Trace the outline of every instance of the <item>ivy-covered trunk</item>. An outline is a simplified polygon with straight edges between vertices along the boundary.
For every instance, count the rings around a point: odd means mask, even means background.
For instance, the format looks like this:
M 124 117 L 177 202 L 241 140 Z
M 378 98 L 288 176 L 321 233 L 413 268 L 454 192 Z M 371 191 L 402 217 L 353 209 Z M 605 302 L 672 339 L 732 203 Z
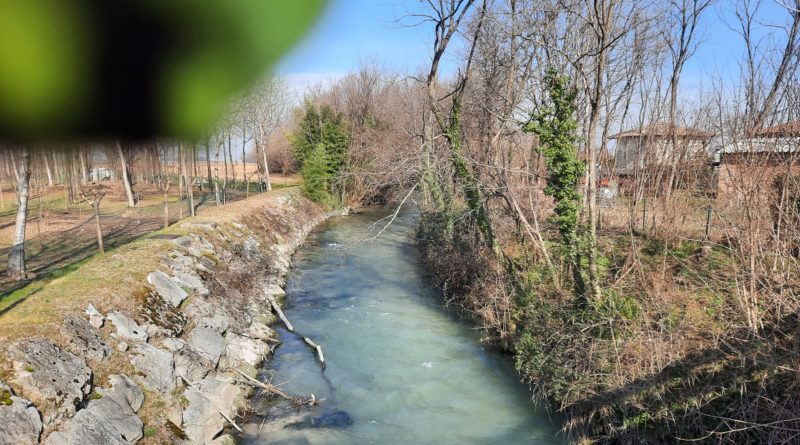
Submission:
M 579 251 L 578 233 L 579 215 L 583 198 L 579 192 L 579 186 L 585 170 L 585 163 L 578 159 L 577 144 L 577 123 L 575 117 L 575 100 L 578 90 L 568 86 L 566 77 L 560 75 L 553 69 L 548 69 L 545 79 L 545 85 L 548 98 L 541 106 L 541 112 L 532 115 L 523 130 L 538 134 L 540 144 L 538 148 L 545 161 L 548 173 L 545 194 L 553 198 L 555 202 L 554 212 L 563 247 L 571 265 L 575 292 L 580 299 L 584 298 L 586 288 L 582 273 L 581 257 Z

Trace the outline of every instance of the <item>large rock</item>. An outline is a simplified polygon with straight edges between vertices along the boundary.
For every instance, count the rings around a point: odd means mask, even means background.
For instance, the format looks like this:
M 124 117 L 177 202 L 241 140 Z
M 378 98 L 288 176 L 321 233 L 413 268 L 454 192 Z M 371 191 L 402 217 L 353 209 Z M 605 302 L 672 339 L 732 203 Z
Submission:
M 187 322 L 187 318 L 179 308 L 174 307 L 169 303 L 160 297 L 159 294 L 154 291 L 146 293 L 142 297 L 141 315 L 144 322 L 151 326 L 147 326 L 148 332 L 152 336 L 162 335 L 166 337 L 178 337 L 182 332 Z
M 195 259 L 176 250 L 169 252 L 169 256 L 162 257 L 162 264 L 172 270 L 194 271 L 198 268 Z
M 160 271 L 154 271 L 147 275 L 147 280 L 155 289 L 160 296 L 174 307 L 178 307 L 188 296 L 187 292 L 185 291 L 179 286 L 166 274 Z
M 178 246 L 183 247 L 187 247 L 191 245 L 192 241 L 189 237 L 184 236 L 180 236 L 172 240 L 171 242 Z
M 212 364 L 188 347 L 184 347 L 174 355 L 175 367 L 175 375 L 182 377 L 190 382 L 195 382 L 200 380 L 207 376 L 212 369 Z
M 162 348 L 166 349 L 172 352 L 176 352 L 180 350 L 184 347 L 186 343 L 182 340 L 177 338 L 171 337 L 167 337 L 161 340 L 161 344 Z
M 246 238 L 242 246 L 246 258 L 253 261 L 261 259 L 260 244 L 258 240 L 251 236 L 251 237 Z
M 46 439 L 45 444 L 51 445 L 95 445 L 136 443 L 143 435 L 143 422 L 135 413 L 140 409 L 144 399 L 143 391 L 129 378 L 123 375 L 110 375 L 111 388 L 97 388 L 98 398 L 90 401 L 86 409 L 81 411 L 62 425 L 60 430 L 53 433 Z
M 228 309 L 223 302 L 217 299 L 203 299 L 197 298 L 192 300 L 184 309 L 184 311 L 188 317 L 196 321 L 196 326 L 201 327 L 209 328 L 214 330 L 223 335 L 230 326 L 236 324 L 234 316 L 230 314 Z
M 104 396 L 101 398 L 90 402 L 86 410 L 92 413 L 106 425 L 110 426 L 120 434 L 122 438 L 130 442 L 134 442 L 140 439 L 143 434 L 143 423 L 129 404 L 125 403 L 123 399 L 110 396 Z
M 98 388 L 97 392 L 104 397 L 111 398 L 121 405 L 129 406 L 134 412 L 138 412 L 144 401 L 144 394 L 141 388 L 131 379 L 125 375 L 109 375 L 109 381 L 112 388 Z
M 187 437 L 190 444 L 205 444 L 210 442 L 224 429 L 225 423 L 217 408 L 201 393 L 191 387 L 187 387 L 184 393 L 184 398 L 188 402 L 183 412 L 182 422 L 183 426 L 183 430 Z
M 226 338 L 225 353 L 228 364 L 232 366 L 242 363 L 257 367 L 263 361 L 264 357 L 269 351 L 268 345 L 263 341 L 232 333 L 227 333 Z
M 90 390 L 92 374 L 90 369 L 82 359 L 45 340 L 39 339 L 27 339 L 12 345 L 9 351 L 14 370 L 14 383 L 19 386 L 27 397 L 39 406 L 47 405 L 49 408 L 44 417 L 44 425 L 48 426 L 54 422 L 65 418 L 75 413 L 77 405 L 81 403 Z
M 187 343 L 192 350 L 212 363 L 213 367 L 216 367 L 222 354 L 226 347 L 224 338 L 216 331 L 209 328 L 198 326 L 193 329 L 189 336 Z
M 30 401 L 16 396 L 10 388 L 0 381 L 0 444 L 33 444 L 38 443 L 43 427 L 40 414 Z
M 243 396 L 240 388 L 232 383 L 234 381 L 218 376 L 205 378 L 195 385 L 197 389 L 189 387 L 185 390 L 184 395 L 189 402 L 183 414 L 183 421 L 184 431 L 192 444 L 200 444 L 211 443 L 214 438 L 224 427 L 225 421 L 220 412 L 232 419 L 236 405 L 241 402 Z
M 65 317 L 62 333 L 68 341 L 68 349 L 73 353 L 82 357 L 99 361 L 102 360 L 111 354 L 111 348 L 103 341 L 98 332 L 87 320 L 80 316 L 73 315 L 69 315 Z
M 95 413 L 86 409 L 79 412 L 62 426 L 61 430 L 53 432 L 47 437 L 43 443 L 45 445 L 127 445 L 131 443 L 124 439 L 121 433 L 103 418 L 97 416 Z
M 285 298 L 286 296 L 285 290 L 276 283 L 267 283 L 262 286 L 262 291 L 264 295 L 273 298 L 277 301 Z
M 246 333 L 248 337 L 261 340 L 265 340 L 276 337 L 276 332 L 266 324 L 262 322 L 258 321 L 254 321 L 248 328 Z
M 209 295 L 209 290 L 204 285 L 201 278 L 196 273 L 179 270 L 173 270 L 174 276 L 172 279 L 176 284 L 185 286 L 193 291 L 197 296 L 205 297 Z
M 112 335 L 121 340 L 137 341 L 146 342 L 148 338 L 148 335 L 144 328 L 140 326 L 132 319 L 128 316 L 120 312 L 115 311 L 108 314 L 107 318 L 115 325 L 116 333 Z
M 175 386 L 174 361 L 172 353 L 155 347 L 146 343 L 142 343 L 134 346 L 131 351 L 133 355 L 131 360 L 137 372 L 143 376 L 143 383 L 147 389 L 160 392 L 167 392 L 172 390 Z

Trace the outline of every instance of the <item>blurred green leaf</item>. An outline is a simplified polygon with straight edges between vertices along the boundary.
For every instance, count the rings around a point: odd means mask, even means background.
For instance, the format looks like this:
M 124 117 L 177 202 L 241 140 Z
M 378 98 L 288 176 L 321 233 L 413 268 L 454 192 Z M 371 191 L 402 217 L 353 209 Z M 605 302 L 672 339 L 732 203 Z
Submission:
M 6 120 L 5 125 L 16 128 L 22 132 L 36 132 L 39 125 L 66 125 L 76 111 L 80 112 L 84 105 L 83 98 L 90 86 L 86 84 L 86 72 L 92 68 L 87 56 L 87 38 L 90 31 L 80 8 L 75 8 L 75 2 L 67 0 L 0 0 L 0 118 Z
M 320 14 L 326 0 L 306 0 L 294 2 L 279 0 L 129 0 L 102 1 L 83 0 L 0 0 L 0 135 L 20 139 L 96 137 L 137 138 L 157 136 L 192 137 L 199 135 L 211 126 L 233 96 L 267 74 L 270 67 L 302 37 Z

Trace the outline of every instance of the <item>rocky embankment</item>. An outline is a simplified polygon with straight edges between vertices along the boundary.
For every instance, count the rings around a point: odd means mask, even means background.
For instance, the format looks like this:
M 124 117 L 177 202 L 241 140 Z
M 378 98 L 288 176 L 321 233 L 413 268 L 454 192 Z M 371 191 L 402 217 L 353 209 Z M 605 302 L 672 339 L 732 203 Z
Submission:
M 227 432 L 236 427 L 236 418 L 252 388 L 243 381 L 240 372 L 255 378 L 259 365 L 275 345 L 270 297 L 282 302 L 284 281 L 290 267 L 290 255 L 326 214 L 292 190 L 257 197 L 217 209 L 155 235 L 141 244 L 158 243 L 158 267 L 144 272 L 146 279 L 140 286 L 130 286 L 129 295 L 114 299 L 128 304 L 82 298 L 75 299 L 81 307 L 66 308 L 60 328 L 42 331 L 28 338 L 18 335 L 1 349 L 6 359 L 0 377 L 0 444 L 68 444 L 97 445 L 143 443 L 225 444 L 234 442 Z M 135 255 L 152 255 L 153 247 L 127 250 L 124 259 L 135 265 Z M 72 273 L 90 275 L 91 268 L 103 268 L 102 261 L 94 261 Z

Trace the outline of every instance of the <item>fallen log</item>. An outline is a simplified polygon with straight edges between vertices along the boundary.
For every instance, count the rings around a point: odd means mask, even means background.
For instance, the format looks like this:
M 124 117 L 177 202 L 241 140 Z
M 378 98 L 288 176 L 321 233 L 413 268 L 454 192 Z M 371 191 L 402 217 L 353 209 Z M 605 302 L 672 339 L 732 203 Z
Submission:
M 292 325 L 286 317 L 280 307 L 272 296 L 268 295 L 267 294 L 267 298 L 273 310 L 278 316 L 284 324 L 289 331 L 294 333 L 294 329 Z
M 294 331 L 294 328 L 274 298 L 270 295 L 266 295 L 266 297 L 270 303 L 272 309 L 279 317 L 287 329 L 289 331 L 303 339 L 305 343 L 312 347 L 316 352 L 321 367 L 324 372 L 326 367 L 323 352 L 321 346 L 317 344 L 308 337 L 302 336 Z
M 307 400 L 300 397 L 291 396 L 273 385 L 268 383 L 262 382 L 245 374 L 238 369 L 230 368 L 231 369 L 246 379 L 242 382 L 252 386 L 263 389 L 269 393 L 277 395 L 293 402 L 298 405 L 309 405 L 313 406 L 319 403 L 313 393 Z
M 325 369 L 325 361 L 321 346 L 320 346 L 307 337 L 303 337 L 303 340 L 310 346 L 316 350 L 318 359 L 323 370 Z

